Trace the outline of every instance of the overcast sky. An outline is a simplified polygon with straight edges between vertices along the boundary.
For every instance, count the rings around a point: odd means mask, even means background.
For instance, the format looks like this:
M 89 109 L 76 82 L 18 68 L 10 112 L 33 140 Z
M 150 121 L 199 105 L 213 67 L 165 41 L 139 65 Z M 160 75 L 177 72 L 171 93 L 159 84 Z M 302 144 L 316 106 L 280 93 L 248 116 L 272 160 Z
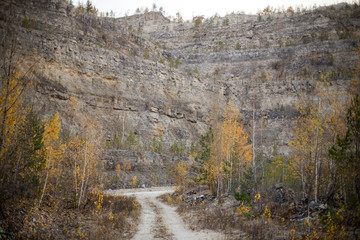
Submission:
M 286 8 L 289 6 L 298 6 L 311 7 L 315 5 L 320 6 L 343 2 L 353 3 L 355 1 L 353 0 L 286 0 L 288 1 L 278 0 L 267 1 L 261 0 L 194 0 L 92 0 L 93 4 L 102 12 L 110 12 L 111 10 L 115 12 L 117 17 L 123 16 L 127 11 L 128 15 L 133 15 L 137 7 L 147 7 L 151 9 L 154 2 L 158 7 L 163 7 L 166 16 L 170 15 L 174 17 L 177 12 L 180 12 L 185 20 L 191 19 L 194 16 L 204 15 L 205 17 L 209 17 L 217 13 L 221 16 L 223 16 L 227 13 L 242 11 L 248 14 L 255 14 L 260 10 L 264 9 L 266 6 L 270 5 L 275 8 L 282 7 Z M 85 4 L 86 0 L 79 0 Z M 77 0 L 72 1 L 77 4 Z

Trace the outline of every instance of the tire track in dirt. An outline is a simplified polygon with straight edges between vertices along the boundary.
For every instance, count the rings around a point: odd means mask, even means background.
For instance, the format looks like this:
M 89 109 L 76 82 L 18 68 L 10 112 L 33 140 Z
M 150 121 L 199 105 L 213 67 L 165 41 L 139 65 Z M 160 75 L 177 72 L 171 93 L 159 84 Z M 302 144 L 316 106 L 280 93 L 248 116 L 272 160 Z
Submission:
M 224 235 L 220 233 L 212 231 L 194 231 L 188 228 L 176 212 L 176 208 L 167 205 L 159 201 L 156 197 L 174 191 L 170 188 L 152 188 L 150 189 L 134 189 L 112 190 L 108 190 L 106 194 L 115 195 L 120 195 L 135 196 L 140 205 L 142 206 L 140 222 L 138 226 L 138 230 L 133 239 L 135 240 L 154 239 L 162 239 L 171 240 L 175 239 L 180 240 L 189 240 L 193 239 L 200 240 L 212 240 L 225 239 Z

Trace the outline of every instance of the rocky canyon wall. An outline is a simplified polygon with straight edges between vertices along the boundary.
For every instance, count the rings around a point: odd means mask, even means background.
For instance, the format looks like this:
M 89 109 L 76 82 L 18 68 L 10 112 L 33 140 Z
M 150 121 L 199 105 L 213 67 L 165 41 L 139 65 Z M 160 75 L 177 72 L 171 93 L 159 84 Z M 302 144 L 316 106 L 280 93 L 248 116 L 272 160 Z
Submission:
M 344 4 L 297 13 L 265 14 L 258 16 L 235 14 L 196 21 L 180 22 L 171 21 L 158 12 L 153 12 L 115 19 L 77 13 L 73 7 L 61 0 L 26 1 L 22 0 L 5 0 L 0 3 L 0 31 L 2 38 L 15 39 L 19 47 L 18 53 L 25 63 L 36 62 L 36 77 L 39 81 L 33 101 L 37 111 L 46 117 L 59 111 L 64 130 L 74 133 L 86 125 L 89 118 L 94 119 L 109 141 L 115 136 L 128 135 L 132 130 L 145 150 L 139 155 L 113 150 L 106 153 L 104 158 L 108 161 L 108 171 L 114 171 L 116 163 L 122 163 L 125 158 L 137 165 L 141 164 L 160 165 L 165 169 L 166 157 L 156 156 L 151 158 L 148 152 L 154 137 L 162 136 L 166 153 L 174 142 L 183 142 L 188 152 L 192 143 L 197 143 L 200 135 L 206 132 L 213 118 L 219 118 L 226 103 L 231 100 L 242 114 L 245 126 L 250 130 L 253 126 L 253 111 L 255 111 L 256 137 L 256 151 L 271 155 L 273 145 L 277 146 L 278 152 L 287 156 L 290 152 L 288 143 L 292 135 L 293 122 L 297 116 L 296 103 L 303 98 L 310 100 L 315 98 L 315 85 L 321 74 L 329 73 L 328 79 L 340 102 L 345 102 L 350 80 L 357 60 L 356 49 L 360 36 L 360 8 Z M 164 178 L 157 184 L 165 184 Z M 25 18 L 28 23 L 24 25 Z

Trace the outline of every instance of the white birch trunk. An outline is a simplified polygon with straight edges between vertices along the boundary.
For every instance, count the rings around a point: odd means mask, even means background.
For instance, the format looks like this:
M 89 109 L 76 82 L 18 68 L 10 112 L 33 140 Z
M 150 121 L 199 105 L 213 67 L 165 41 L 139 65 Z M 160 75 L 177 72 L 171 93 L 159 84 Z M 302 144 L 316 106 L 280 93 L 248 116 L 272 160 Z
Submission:
M 252 137 L 253 149 L 252 147 L 253 153 L 253 161 L 252 163 L 253 167 L 253 171 L 255 184 L 256 186 L 256 171 L 255 154 L 255 133 L 256 129 L 255 114 L 255 103 L 254 101 L 253 117 L 253 132 Z
M 77 157 L 78 156 L 74 157 L 75 167 L 74 175 L 75 177 L 75 200 L 76 200 L 78 195 L 77 186 L 77 160 L 76 162 Z
M 46 188 L 49 174 L 49 172 L 51 164 L 51 150 L 50 148 L 49 159 L 48 164 L 46 177 L 42 193 L 39 203 L 39 207 L 41 205 L 42 201 Z
M 315 187 L 314 192 L 315 202 L 317 202 L 318 198 L 318 163 L 318 156 L 319 138 L 319 130 L 320 112 L 320 98 L 318 101 L 318 116 L 317 123 L 316 136 L 315 153 Z
M 304 170 L 304 164 L 302 159 L 301 164 L 301 177 L 303 192 L 303 198 L 305 201 L 306 195 L 305 181 Z
M 83 193 L 84 184 L 84 180 L 86 176 L 86 172 L 87 160 L 87 144 L 86 142 L 85 149 L 85 161 L 83 171 L 82 183 L 81 184 L 80 193 L 78 205 L 78 209 L 80 206 Z

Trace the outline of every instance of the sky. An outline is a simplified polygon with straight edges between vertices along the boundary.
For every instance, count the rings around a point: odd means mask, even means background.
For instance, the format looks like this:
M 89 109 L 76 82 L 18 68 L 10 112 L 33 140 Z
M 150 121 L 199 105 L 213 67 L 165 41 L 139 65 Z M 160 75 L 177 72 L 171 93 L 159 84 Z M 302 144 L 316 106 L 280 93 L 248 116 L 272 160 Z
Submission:
M 184 19 L 188 20 L 195 16 L 199 16 L 210 17 L 217 13 L 221 16 L 225 16 L 227 13 L 236 12 L 243 12 L 249 14 L 255 14 L 269 5 L 275 8 L 282 7 L 286 8 L 289 6 L 297 7 L 295 6 L 312 7 L 315 5 L 320 6 L 329 5 L 344 2 L 353 3 L 354 0 L 289 0 L 286 1 L 282 0 L 263 1 L 265 0 L 195 0 L 92 0 L 92 2 L 100 12 L 110 12 L 111 10 L 116 13 L 116 17 L 124 16 L 127 12 L 127 15 L 133 15 L 136 9 L 142 7 L 152 9 L 153 3 L 156 3 L 157 8 L 162 7 L 165 12 L 165 16 L 175 16 L 177 12 L 180 12 Z M 86 0 L 82 0 L 82 2 L 86 2 Z M 74 3 L 78 2 L 75 0 Z

